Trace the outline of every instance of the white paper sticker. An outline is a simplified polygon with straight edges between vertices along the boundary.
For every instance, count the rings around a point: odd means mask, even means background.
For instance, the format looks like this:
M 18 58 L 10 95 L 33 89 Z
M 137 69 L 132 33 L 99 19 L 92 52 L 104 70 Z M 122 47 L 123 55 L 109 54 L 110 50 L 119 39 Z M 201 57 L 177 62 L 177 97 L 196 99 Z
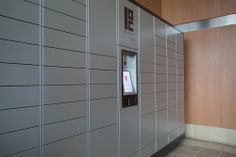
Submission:
M 133 93 L 133 89 L 131 80 L 130 73 L 129 71 L 123 71 L 123 79 L 124 93 Z

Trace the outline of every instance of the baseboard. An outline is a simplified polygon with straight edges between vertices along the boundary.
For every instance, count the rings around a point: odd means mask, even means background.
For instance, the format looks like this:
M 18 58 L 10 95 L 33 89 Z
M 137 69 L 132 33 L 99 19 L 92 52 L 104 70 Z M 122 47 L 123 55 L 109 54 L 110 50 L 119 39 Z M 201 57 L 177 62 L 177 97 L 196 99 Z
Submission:
M 172 142 L 170 143 L 159 151 L 151 156 L 152 157 L 162 157 L 168 153 L 169 151 L 173 150 L 174 147 L 179 144 L 181 140 L 185 138 L 185 134 L 182 134 L 182 135 Z
M 207 141 L 211 142 L 215 142 L 229 145 L 236 146 L 236 130 L 230 129 L 221 128 L 215 127 L 206 126 L 191 124 L 186 124 L 186 137 L 195 139 Z

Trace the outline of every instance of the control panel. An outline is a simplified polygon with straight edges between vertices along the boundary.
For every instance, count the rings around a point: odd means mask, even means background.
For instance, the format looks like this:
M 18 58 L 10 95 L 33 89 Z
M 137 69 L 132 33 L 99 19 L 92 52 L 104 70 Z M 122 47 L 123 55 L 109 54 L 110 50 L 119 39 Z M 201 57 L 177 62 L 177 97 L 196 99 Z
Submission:
M 133 106 L 138 104 L 138 89 L 137 87 L 138 83 L 138 79 L 137 60 L 137 54 L 138 53 L 129 51 L 123 50 L 122 51 L 122 75 L 121 73 L 122 79 L 122 107 L 128 107 Z

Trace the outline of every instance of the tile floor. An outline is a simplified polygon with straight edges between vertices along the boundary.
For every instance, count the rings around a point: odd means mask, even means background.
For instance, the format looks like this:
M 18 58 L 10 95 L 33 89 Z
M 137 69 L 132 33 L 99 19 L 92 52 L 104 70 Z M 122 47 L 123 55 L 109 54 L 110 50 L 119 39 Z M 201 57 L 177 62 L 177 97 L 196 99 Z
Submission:
M 236 147 L 220 144 L 208 142 L 201 141 L 185 138 L 187 139 L 182 140 L 173 150 L 164 156 L 165 157 L 236 157 Z

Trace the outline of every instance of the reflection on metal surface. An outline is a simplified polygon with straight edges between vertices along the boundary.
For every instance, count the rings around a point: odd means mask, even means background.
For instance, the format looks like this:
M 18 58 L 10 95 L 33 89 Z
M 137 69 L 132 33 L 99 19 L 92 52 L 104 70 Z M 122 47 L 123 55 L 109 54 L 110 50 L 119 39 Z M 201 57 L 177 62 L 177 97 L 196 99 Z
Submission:
M 236 14 L 233 14 L 229 15 L 223 16 L 215 18 L 214 18 L 207 20 L 199 21 L 191 23 L 189 23 L 178 25 L 175 26 L 176 29 L 182 32 L 189 32 L 199 30 L 211 28 L 213 28 L 225 26 L 232 25 L 236 24 Z

